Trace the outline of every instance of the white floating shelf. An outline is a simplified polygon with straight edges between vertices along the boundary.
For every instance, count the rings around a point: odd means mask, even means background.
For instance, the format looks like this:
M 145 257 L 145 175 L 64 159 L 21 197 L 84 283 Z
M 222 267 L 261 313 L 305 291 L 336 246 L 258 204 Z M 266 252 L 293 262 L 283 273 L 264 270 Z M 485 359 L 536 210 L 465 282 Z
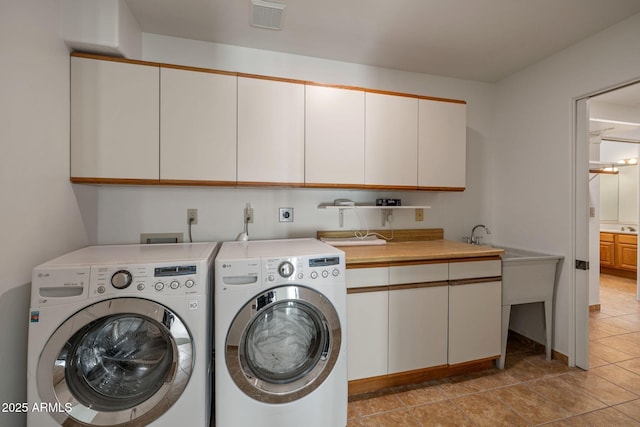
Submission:
M 432 206 L 381 206 L 366 204 L 358 204 L 351 206 L 335 206 L 337 205 L 326 203 L 328 204 L 321 204 L 317 207 L 320 209 L 352 209 L 356 208 L 361 209 L 430 209 Z
M 415 209 L 413 210 L 430 209 L 432 206 L 381 206 L 368 204 L 342 205 L 336 205 L 332 203 L 325 203 L 318 205 L 318 209 L 337 209 L 339 212 L 339 226 L 342 227 L 344 226 L 344 209 L 374 209 L 381 210 L 381 221 L 383 227 L 386 224 L 389 213 L 388 211 L 396 209 Z

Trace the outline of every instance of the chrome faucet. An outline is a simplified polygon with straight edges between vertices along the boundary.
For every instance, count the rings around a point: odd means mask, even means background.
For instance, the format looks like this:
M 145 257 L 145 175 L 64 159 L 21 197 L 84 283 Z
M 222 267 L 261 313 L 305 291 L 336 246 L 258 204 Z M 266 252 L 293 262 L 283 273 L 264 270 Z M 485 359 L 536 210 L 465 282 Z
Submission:
M 476 230 L 479 228 L 483 228 L 485 231 L 486 235 L 492 234 L 491 233 L 489 229 L 489 228 L 484 225 L 480 224 L 473 227 L 471 235 L 470 242 L 472 244 L 480 245 L 481 243 L 482 236 L 476 236 Z

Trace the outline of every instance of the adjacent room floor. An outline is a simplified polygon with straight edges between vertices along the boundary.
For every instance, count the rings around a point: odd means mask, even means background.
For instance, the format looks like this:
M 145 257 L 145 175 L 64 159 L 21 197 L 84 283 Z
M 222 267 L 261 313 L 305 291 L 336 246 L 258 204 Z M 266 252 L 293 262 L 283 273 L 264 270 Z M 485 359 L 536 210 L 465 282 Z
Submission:
M 547 362 L 542 352 L 510 340 L 508 345 L 506 369 L 502 371 L 495 369 L 479 373 L 426 383 L 419 386 L 394 390 L 390 393 L 355 397 L 349 400 L 348 427 L 393 426 L 413 427 L 442 426 L 527 426 L 540 425 L 563 426 L 640 426 L 640 304 L 635 301 L 636 286 L 634 280 L 603 275 L 601 281 L 601 311 L 590 313 L 590 371 L 568 367 L 554 360 Z

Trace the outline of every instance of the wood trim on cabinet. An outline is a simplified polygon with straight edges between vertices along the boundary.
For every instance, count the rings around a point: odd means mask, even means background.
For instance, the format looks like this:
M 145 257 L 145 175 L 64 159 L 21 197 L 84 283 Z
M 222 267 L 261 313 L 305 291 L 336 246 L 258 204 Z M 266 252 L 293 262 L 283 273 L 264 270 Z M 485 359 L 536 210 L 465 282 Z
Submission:
M 83 184 L 106 185 L 159 185 L 161 184 L 159 179 L 140 179 L 118 178 L 108 178 L 86 177 L 71 177 L 70 181 L 75 184 Z
M 204 68 L 198 67 L 186 66 L 171 64 L 162 63 L 158 65 L 162 68 L 182 70 L 188 71 L 199 72 L 214 74 L 226 75 L 231 76 L 237 76 L 238 74 L 237 72 L 233 72 L 213 69 Z
M 347 295 L 364 293 L 381 292 L 388 291 L 390 286 L 386 285 L 381 285 L 383 286 L 355 287 L 351 288 L 347 288 Z
M 503 277 L 499 276 L 493 276 L 495 277 L 475 278 L 456 280 L 451 281 L 448 283 L 452 286 L 455 286 L 472 284 L 487 283 L 501 281 Z
M 473 262 L 486 261 L 501 260 L 501 256 L 499 255 L 493 255 L 495 256 L 474 257 L 462 258 L 458 258 L 450 259 L 449 262 Z
M 399 284 L 389 285 L 389 291 L 401 290 L 418 289 L 423 288 L 440 287 L 449 285 L 449 281 L 437 281 L 435 282 L 412 283 L 410 284 Z
M 255 79 L 282 82 L 296 84 L 302 84 L 303 86 L 307 82 L 303 80 L 294 79 L 290 78 L 284 78 L 271 76 L 251 74 L 245 73 L 237 73 L 238 77 Z
M 384 390 L 389 388 L 412 384 L 417 384 L 431 380 L 438 379 L 490 369 L 494 367 L 494 360 L 500 357 L 496 356 L 475 361 L 452 365 L 442 365 L 421 369 L 362 379 L 348 381 L 348 393 L 350 398 L 361 394 Z
M 444 237 L 444 230 L 441 228 L 427 228 L 423 229 L 399 229 L 393 231 L 393 241 L 396 242 L 421 241 L 442 240 Z M 339 238 L 352 237 L 354 236 L 354 230 L 347 231 L 343 230 L 327 230 L 325 231 L 317 231 L 316 236 L 319 239 L 325 237 Z M 373 230 L 358 230 L 364 235 L 366 232 L 384 235 L 391 230 L 385 230 L 375 229 Z M 416 263 L 425 263 L 421 261 Z
M 304 188 L 304 183 L 296 183 L 274 182 L 263 182 L 241 181 L 237 181 L 236 184 L 239 187 L 272 187 L 295 188 Z
M 156 67 L 160 67 L 162 65 L 160 63 L 140 60 L 129 59 L 121 57 L 116 57 L 100 55 L 81 52 L 71 52 L 70 56 L 73 57 L 98 60 L 126 63 L 140 65 Z
M 165 179 L 161 179 L 159 183 L 160 185 L 175 186 L 219 186 L 234 187 L 237 185 L 236 181 L 224 181 L 192 180 L 187 180 Z
M 456 192 L 461 192 L 465 191 L 466 187 L 434 187 L 418 186 L 417 189 L 419 191 L 437 191 Z

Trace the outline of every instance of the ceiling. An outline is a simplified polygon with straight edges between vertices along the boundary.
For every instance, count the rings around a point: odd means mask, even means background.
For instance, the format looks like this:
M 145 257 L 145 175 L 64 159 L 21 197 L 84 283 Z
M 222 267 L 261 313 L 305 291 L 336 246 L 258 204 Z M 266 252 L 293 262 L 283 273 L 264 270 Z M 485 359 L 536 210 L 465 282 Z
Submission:
M 281 52 L 478 81 L 495 82 L 612 25 L 640 12 L 640 0 L 320 0 L 276 0 L 287 5 L 281 31 L 250 27 L 252 0 L 126 0 L 143 32 Z

